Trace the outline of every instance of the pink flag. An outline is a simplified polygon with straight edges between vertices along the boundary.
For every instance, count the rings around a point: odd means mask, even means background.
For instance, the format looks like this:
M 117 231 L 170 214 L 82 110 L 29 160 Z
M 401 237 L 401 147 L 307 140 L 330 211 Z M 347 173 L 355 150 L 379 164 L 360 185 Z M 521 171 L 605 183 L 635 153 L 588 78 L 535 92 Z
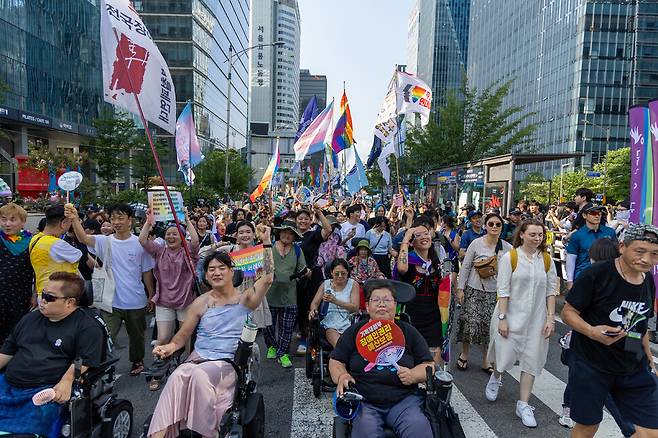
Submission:
M 333 120 L 333 102 L 331 102 L 313 121 L 297 141 L 294 145 L 295 157 L 295 161 L 302 161 L 307 154 L 320 151 L 324 151 L 327 135 L 330 131 Z
M 191 104 L 189 101 L 179 116 L 176 125 L 176 132 L 175 137 L 177 160 L 179 166 L 178 170 L 182 172 L 184 176 L 186 184 L 190 186 L 194 180 L 194 175 L 191 169 L 202 161 L 204 157 L 201 152 L 192 115 Z

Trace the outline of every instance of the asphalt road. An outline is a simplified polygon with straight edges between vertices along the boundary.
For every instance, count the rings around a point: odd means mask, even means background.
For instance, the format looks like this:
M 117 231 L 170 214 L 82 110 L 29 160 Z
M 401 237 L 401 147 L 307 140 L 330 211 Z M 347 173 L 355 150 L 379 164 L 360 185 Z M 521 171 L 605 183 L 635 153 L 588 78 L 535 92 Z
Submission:
M 567 368 L 560 363 L 559 337 L 567 331 L 567 327 L 559 322 L 556 328 L 557 332 L 551 337 L 548 359 L 543 372 L 537 379 L 530 404 L 536 408 L 535 414 L 539 427 L 532 429 L 525 428 L 515 414 L 515 405 L 519 392 L 518 371 L 513 371 L 504 376 L 499 398 L 494 404 L 484 398 L 484 388 L 489 377 L 479 369 L 483 348 L 473 347 L 469 361 L 469 369 L 463 372 L 457 370 L 454 363 L 459 351 L 459 346 L 453 346 L 451 366 L 455 387 L 452 396 L 453 406 L 459 415 L 467 437 L 510 437 L 565 438 L 569 436 L 568 430 L 559 425 L 557 421 L 561 406 L 563 390 L 567 379 Z M 294 358 L 294 369 L 283 369 L 274 361 L 265 360 L 262 339 L 260 335 L 258 340 L 262 353 L 262 371 L 260 389 L 264 396 L 266 409 L 266 437 L 291 437 L 298 438 L 331 436 L 331 394 L 324 393 L 319 400 L 312 397 L 310 381 L 304 377 L 302 358 Z M 134 407 L 134 421 L 133 436 L 138 437 L 146 417 L 151 414 L 157 401 L 158 393 L 149 391 L 144 376 L 133 377 L 129 375 L 130 364 L 127 359 L 127 336 L 122 329 L 119 338 L 121 360 L 117 368 L 121 376 L 116 386 L 117 396 L 130 400 Z M 612 420 L 607 414 L 597 437 L 614 438 L 622 436 Z M 152 359 L 150 355 L 151 347 L 147 345 L 147 367 Z M 654 350 L 654 356 L 658 356 L 658 351 Z

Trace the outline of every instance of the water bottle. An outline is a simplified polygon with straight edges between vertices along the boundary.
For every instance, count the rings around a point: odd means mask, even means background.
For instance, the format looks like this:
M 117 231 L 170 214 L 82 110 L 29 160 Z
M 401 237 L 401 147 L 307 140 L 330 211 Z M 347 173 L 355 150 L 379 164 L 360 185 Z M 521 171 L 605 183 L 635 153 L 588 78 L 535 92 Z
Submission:
M 234 362 L 241 368 L 245 366 L 251 354 L 251 347 L 255 341 L 258 329 L 256 325 L 248 321 L 245 322 L 234 358 Z
M 437 370 L 434 375 L 436 390 L 440 400 L 447 402 L 449 401 L 452 387 L 453 383 L 453 377 L 448 371 L 442 370 Z

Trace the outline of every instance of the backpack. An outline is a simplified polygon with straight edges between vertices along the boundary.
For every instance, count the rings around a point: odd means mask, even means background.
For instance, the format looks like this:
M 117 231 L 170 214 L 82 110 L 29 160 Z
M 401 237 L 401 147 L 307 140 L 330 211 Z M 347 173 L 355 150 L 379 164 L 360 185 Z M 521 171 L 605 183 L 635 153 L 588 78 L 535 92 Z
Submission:
M 332 232 L 328 239 L 319 246 L 318 255 L 316 261 L 316 266 L 320 267 L 324 267 L 332 263 L 335 258 L 346 258 L 346 253 L 345 248 L 340 244 L 341 238 L 339 234 L 335 232 Z
M 512 268 L 512 272 L 514 272 L 518 264 L 518 253 L 516 248 L 512 248 L 510 251 L 511 264 Z M 545 271 L 547 273 L 549 272 L 552 260 L 548 252 L 544 251 L 542 254 L 543 256 Z

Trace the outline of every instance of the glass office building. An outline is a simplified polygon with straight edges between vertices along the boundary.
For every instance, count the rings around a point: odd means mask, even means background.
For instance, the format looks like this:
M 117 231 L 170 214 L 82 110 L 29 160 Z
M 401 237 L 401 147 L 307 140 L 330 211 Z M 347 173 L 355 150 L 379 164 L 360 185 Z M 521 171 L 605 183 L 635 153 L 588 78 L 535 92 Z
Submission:
M 316 97 L 318 111 L 322 111 L 327 106 L 327 79 L 325 75 L 321 75 L 311 74 L 308 69 L 300 69 L 299 92 L 300 97 L 299 112 L 299 116 L 298 120 L 301 120 L 301 117 L 306 107 L 313 96 Z
M 468 73 L 470 84 L 481 90 L 497 81 L 514 80 L 506 105 L 522 107 L 525 112 L 536 113 L 525 123 L 536 123 L 538 127 L 533 144 L 522 152 L 561 153 L 581 152 L 586 155 L 574 161 L 574 166 L 587 168 L 604 157 L 606 149 L 606 131 L 610 130 L 610 149 L 627 146 L 627 113 L 629 106 L 658 96 L 658 2 L 654 0 L 631 1 L 617 0 L 592 1 L 578 0 L 504 1 L 472 0 L 470 29 Z M 561 162 L 549 162 L 528 170 L 541 171 L 548 176 L 559 172 Z
M 228 65 L 226 61 L 231 45 L 235 53 L 249 47 L 250 0 L 135 0 L 134 4 L 169 66 L 176 91 L 177 113 L 181 111 L 187 101 L 193 102 L 194 116 L 199 140 L 203 150 L 225 147 L 228 81 Z M 229 147 L 237 149 L 245 147 L 247 142 L 248 94 L 248 54 L 234 57 L 231 87 L 231 101 Z
M 7 87 L 0 100 L 0 127 L 9 139 L 0 137 L 0 177 L 13 188 L 28 196 L 36 196 L 42 192 L 42 185 L 25 177 L 19 178 L 19 166 L 28 156 L 30 145 L 38 143 L 63 152 L 77 152 L 80 144 L 86 137 L 95 133 L 91 125 L 103 107 L 100 38 L 99 33 L 100 17 L 96 2 L 88 0 L 1 0 L 0 5 L 0 79 Z
M 418 0 L 412 9 L 409 20 L 408 65 L 410 73 L 414 73 L 429 85 L 434 93 L 433 100 L 433 107 L 437 108 L 445 103 L 447 94 L 450 90 L 459 89 L 462 85 L 468 62 L 469 28 L 470 0 Z

